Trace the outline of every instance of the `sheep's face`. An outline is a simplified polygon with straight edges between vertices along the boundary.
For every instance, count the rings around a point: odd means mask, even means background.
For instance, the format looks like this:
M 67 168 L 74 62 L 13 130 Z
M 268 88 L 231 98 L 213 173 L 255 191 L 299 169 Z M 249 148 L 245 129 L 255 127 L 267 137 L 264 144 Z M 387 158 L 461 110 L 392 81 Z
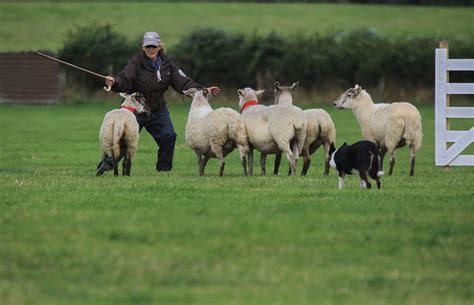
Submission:
M 136 109 L 137 113 L 143 113 L 143 112 L 149 115 L 151 114 L 151 110 L 149 106 L 146 102 L 145 98 L 142 94 L 138 93 L 134 93 L 134 98 L 137 105 Z
M 262 95 L 264 92 L 264 90 L 255 90 L 251 88 L 248 87 L 243 89 L 238 89 L 239 103 L 240 107 L 241 107 L 247 102 L 251 100 L 253 100 L 258 101 L 258 97 Z
M 357 84 L 354 88 L 350 88 L 337 98 L 335 102 L 334 101 L 334 106 L 338 109 L 349 109 L 354 108 L 357 98 L 363 89 L 359 86 Z
M 192 88 L 189 89 L 183 92 L 183 93 L 185 96 L 192 97 L 194 102 L 194 100 L 199 100 L 203 99 L 207 101 L 208 101 L 209 96 L 211 95 L 210 91 L 206 88 L 202 89 Z
M 194 98 L 197 97 L 203 97 L 207 99 L 210 95 L 210 91 L 206 88 L 203 89 L 191 88 L 187 90 L 183 90 L 183 94 L 186 96 Z
M 278 105 L 281 101 L 280 102 L 280 97 L 285 96 L 281 99 L 285 100 L 283 102 L 292 104 L 292 100 L 291 91 L 295 89 L 299 83 L 298 81 L 293 83 L 291 86 L 281 86 L 279 82 L 277 80 L 274 84 L 274 103 Z
M 140 93 L 136 92 L 132 94 L 119 93 L 124 99 L 121 105 L 124 106 L 128 106 L 132 107 L 136 109 L 136 113 L 145 113 L 150 116 L 151 111 L 149 106 L 146 102 L 145 97 Z

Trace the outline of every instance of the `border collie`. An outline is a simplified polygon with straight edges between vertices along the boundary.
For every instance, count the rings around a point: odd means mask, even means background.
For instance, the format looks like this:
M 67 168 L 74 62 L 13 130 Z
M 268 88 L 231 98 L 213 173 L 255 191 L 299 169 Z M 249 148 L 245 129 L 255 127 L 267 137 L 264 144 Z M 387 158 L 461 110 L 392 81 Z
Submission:
M 371 184 L 368 180 L 368 175 L 377 182 L 377 188 L 380 189 L 381 185 L 380 178 L 384 173 L 380 169 L 380 154 L 377 145 L 369 141 L 360 141 L 348 146 L 345 142 L 337 151 L 333 143 L 331 143 L 329 154 L 331 155 L 330 166 L 337 169 L 339 177 L 339 190 L 343 189 L 343 181 L 346 174 L 351 175 L 356 172 L 358 172 L 360 179 L 360 184 L 361 188 L 371 188 Z

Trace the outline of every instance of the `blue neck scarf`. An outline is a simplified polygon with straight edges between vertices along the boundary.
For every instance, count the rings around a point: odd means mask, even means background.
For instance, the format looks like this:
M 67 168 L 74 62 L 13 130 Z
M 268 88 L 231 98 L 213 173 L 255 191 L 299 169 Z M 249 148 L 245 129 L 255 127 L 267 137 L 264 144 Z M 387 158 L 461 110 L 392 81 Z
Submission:
M 155 70 L 157 77 L 158 82 L 162 81 L 161 80 L 160 68 L 162 60 L 160 56 L 158 55 L 155 64 L 150 58 L 146 57 L 149 63 L 154 70 Z
M 160 69 L 161 63 L 162 61 L 159 55 L 158 55 L 155 63 L 149 58 L 147 56 L 147 59 L 149 63 L 154 69 L 159 71 Z

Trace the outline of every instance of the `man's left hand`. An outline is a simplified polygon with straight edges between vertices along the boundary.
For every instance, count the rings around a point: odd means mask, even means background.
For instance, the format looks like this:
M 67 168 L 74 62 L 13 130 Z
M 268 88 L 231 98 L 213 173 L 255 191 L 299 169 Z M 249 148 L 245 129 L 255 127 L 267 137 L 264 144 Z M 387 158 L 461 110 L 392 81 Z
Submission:
M 209 87 L 207 88 L 213 96 L 215 96 L 219 94 L 220 92 L 220 88 L 216 86 L 211 86 L 213 87 Z

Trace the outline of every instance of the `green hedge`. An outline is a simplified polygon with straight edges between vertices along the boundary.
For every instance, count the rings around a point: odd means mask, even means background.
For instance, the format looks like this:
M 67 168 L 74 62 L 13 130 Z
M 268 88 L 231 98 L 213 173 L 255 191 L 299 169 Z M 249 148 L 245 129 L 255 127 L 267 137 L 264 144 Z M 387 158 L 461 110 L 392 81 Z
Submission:
M 319 34 L 286 38 L 273 33 L 266 36 L 245 37 L 210 28 L 203 28 L 193 32 L 172 49 L 170 54 L 178 64 L 198 81 L 205 84 L 217 84 L 230 87 L 254 86 L 259 87 L 267 86 L 277 80 L 288 83 L 297 80 L 319 87 L 328 86 L 347 87 L 359 83 L 365 86 L 378 86 L 382 83 L 395 83 L 400 86 L 412 88 L 433 86 L 434 80 L 434 50 L 438 44 L 438 39 L 408 37 L 390 40 L 371 28 L 352 32 Z M 474 38 L 469 40 L 450 40 L 450 53 L 452 58 L 474 58 Z M 469 81 L 470 75 L 466 74 L 456 77 L 458 81 Z
M 103 75 L 113 74 L 121 70 L 127 62 L 128 58 L 132 56 L 137 50 L 137 46 L 132 45 L 125 37 L 112 30 L 110 25 L 93 25 L 85 27 L 80 27 L 73 31 L 69 32 L 63 47 L 59 52 L 58 56 L 63 60 Z M 66 74 L 69 81 L 75 82 L 78 86 L 89 90 L 93 90 L 102 87 L 104 83 L 103 79 L 89 75 L 81 71 L 69 68 L 65 68 Z
M 390 39 L 372 29 L 367 29 L 349 32 L 335 32 L 323 34 L 299 35 L 288 38 L 274 33 L 263 36 L 255 34 L 249 37 L 212 28 L 200 28 L 182 38 L 180 42 L 168 50 L 168 55 L 188 74 L 202 84 L 214 84 L 231 89 L 249 86 L 262 88 L 270 86 L 276 79 L 286 84 L 298 80 L 307 88 L 348 87 L 358 83 L 365 87 L 374 86 L 381 88 L 387 86 L 411 89 L 432 87 L 434 83 L 434 50 L 437 46 L 439 38 L 433 37 L 422 38 L 410 37 Z M 59 55 L 62 59 L 104 74 L 114 74 L 122 69 L 130 56 L 139 51 L 136 42 L 130 42 L 107 26 L 90 26 L 71 33 Z M 455 58 L 474 58 L 474 37 L 467 40 L 450 40 L 450 57 Z M 67 69 L 68 75 L 87 87 L 93 89 L 102 85 L 103 81 L 87 76 L 83 72 Z M 452 81 L 467 82 L 474 82 L 473 73 L 457 73 L 452 76 Z

